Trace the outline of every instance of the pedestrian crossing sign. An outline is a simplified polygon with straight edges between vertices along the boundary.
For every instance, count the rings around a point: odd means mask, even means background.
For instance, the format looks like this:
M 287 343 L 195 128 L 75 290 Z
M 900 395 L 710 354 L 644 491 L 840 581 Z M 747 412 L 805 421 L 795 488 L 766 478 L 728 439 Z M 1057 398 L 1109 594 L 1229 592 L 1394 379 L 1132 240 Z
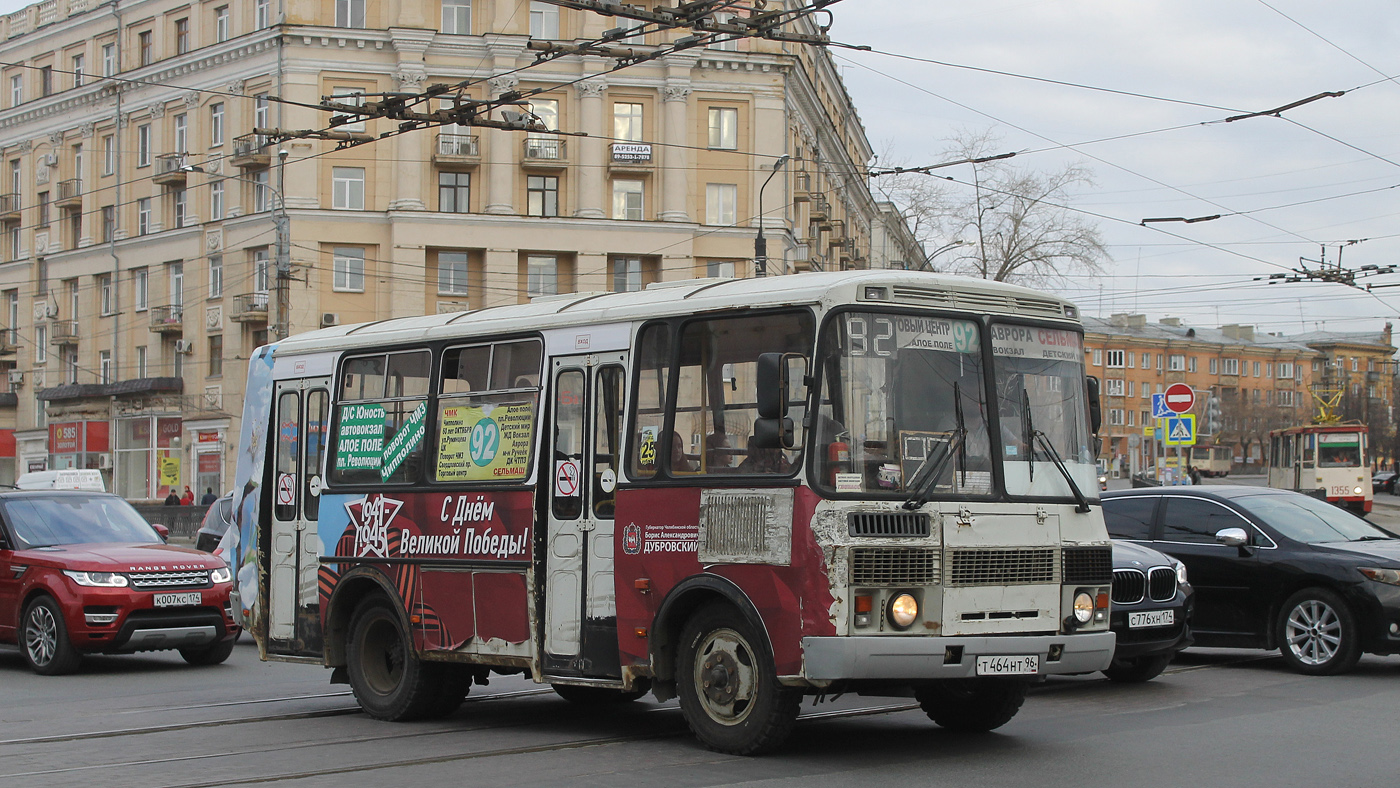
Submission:
M 1164 433 L 1164 443 L 1168 446 L 1193 446 L 1196 442 L 1196 427 L 1194 414 L 1184 414 L 1167 418 Z

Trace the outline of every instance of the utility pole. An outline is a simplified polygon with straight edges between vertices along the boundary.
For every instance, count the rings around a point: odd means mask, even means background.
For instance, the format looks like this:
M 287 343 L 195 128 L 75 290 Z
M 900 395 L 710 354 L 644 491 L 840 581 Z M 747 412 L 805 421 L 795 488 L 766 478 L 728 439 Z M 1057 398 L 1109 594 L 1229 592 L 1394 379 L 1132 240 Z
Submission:
M 285 339 L 289 335 L 290 327 L 290 227 L 285 205 L 285 167 L 289 152 L 285 147 L 278 150 L 279 163 L 278 167 L 279 181 L 277 198 L 278 202 L 278 210 L 274 212 L 274 217 L 276 232 L 276 258 L 275 262 L 277 295 L 276 316 L 276 339 Z

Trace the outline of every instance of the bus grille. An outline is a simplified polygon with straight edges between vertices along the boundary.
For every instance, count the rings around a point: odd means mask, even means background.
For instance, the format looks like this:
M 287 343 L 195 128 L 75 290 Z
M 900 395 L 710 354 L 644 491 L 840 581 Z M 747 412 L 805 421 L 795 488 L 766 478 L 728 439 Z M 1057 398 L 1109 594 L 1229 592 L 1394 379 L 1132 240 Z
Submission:
M 863 512 L 848 514 L 848 534 L 854 537 L 927 537 L 931 533 L 929 516 L 924 513 L 900 512 Z
M 209 582 L 209 572 L 206 570 L 196 571 L 162 572 L 156 573 L 132 573 L 128 575 L 131 584 L 133 588 L 144 590 L 171 588 L 193 588 L 206 586 Z
M 1102 547 L 1082 547 L 1064 548 L 1062 555 L 1062 582 L 1077 584 L 1106 584 L 1110 582 L 1112 574 L 1112 548 L 1108 546 Z
M 970 586 L 1051 583 L 1055 581 L 1055 550 L 1051 548 L 1030 548 L 1026 549 L 960 549 L 952 551 L 947 586 Z
M 939 555 L 937 549 L 909 548 L 852 548 L 851 553 L 851 583 L 857 586 L 924 586 L 937 585 L 939 580 Z
M 1169 601 L 1175 597 L 1177 589 L 1176 571 L 1172 568 L 1164 567 L 1156 567 L 1151 570 L 1149 577 L 1148 587 L 1150 598 L 1154 601 L 1162 602 Z
M 1136 604 L 1144 599 L 1146 587 L 1146 579 L 1141 571 L 1133 569 L 1122 569 L 1113 571 L 1112 592 L 1112 602 L 1120 604 Z

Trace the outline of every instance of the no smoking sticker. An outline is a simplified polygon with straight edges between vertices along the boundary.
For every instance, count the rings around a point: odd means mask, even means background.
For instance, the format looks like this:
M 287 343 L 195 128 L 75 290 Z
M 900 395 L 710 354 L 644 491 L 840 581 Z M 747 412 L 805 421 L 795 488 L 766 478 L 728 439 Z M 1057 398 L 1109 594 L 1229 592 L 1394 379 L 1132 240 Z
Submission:
M 570 459 L 556 462 L 556 471 L 554 477 L 554 494 L 559 497 L 576 497 L 579 493 L 579 486 L 580 470 L 578 461 Z
M 277 501 L 278 505 L 289 506 L 294 504 L 295 496 L 295 475 L 285 473 L 279 475 L 277 483 Z

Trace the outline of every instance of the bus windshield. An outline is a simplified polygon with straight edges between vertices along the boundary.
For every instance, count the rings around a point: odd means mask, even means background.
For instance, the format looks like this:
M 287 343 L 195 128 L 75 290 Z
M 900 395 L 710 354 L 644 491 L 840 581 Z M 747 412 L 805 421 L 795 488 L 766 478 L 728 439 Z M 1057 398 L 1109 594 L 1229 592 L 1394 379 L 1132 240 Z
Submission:
M 1095 459 L 1091 449 L 1084 384 L 1084 367 L 1081 334 L 1068 330 L 995 323 L 990 328 L 1000 429 L 1000 453 L 1009 495 L 1068 497 L 1074 495 L 1069 482 L 1056 466 L 1056 457 L 1063 463 L 1081 492 L 1091 495 L 1097 488 Z
M 1355 433 L 1319 433 L 1318 438 L 1318 467 L 1357 467 L 1361 465 L 1361 447 L 1359 435 Z
M 980 329 L 974 321 L 935 317 L 848 311 L 827 323 L 820 358 L 824 383 L 820 409 L 814 425 L 816 485 L 839 494 L 885 494 L 906 498 L 923 495 L 988 495 L 992 492 L 991 455 Z

